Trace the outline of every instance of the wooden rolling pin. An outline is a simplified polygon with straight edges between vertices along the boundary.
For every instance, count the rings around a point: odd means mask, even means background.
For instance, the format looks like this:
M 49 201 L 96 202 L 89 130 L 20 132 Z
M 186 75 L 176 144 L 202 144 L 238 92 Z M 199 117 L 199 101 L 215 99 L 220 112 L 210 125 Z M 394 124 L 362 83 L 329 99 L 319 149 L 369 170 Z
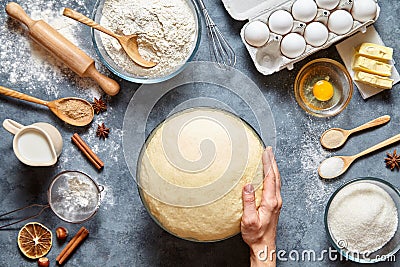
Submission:
M 14 2 L 11 2 L 6 5 L 6 11 L 9 16 L 19 21 L 27 26 L 31 36 L 36 42 L 63 62 L 77 74 L 82 77 L 89 77 L 96 81 L 104 91 L 106 93 L 112 96 L 117 94 L 120 88 L 119 84 L 115 81 L 98 72 L 94 64 L 94 60 L 45 22 L 41 20 L 36 21 L 31 19 L 25 12 L 20 5 Z

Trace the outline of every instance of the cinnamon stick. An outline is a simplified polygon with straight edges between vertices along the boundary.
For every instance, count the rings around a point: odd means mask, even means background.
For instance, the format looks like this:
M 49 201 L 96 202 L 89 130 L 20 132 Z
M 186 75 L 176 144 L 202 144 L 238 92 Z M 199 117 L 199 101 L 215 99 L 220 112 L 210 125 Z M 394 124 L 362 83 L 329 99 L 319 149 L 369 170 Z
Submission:
M 56 260 L 60 266 L 61 265 L 68 259 L 68 258 L 77 248 L 85 239 L 88 236 L 89 232 L 85 227 L 81 227 L 81 228 L 78 232 L 71 240 L 61 252 L 57 257 Z
M 72 142 L 76 145 L 89 160 L 96 168 L 100 170 L 100 169 L 104 167 L 104 163 L 100 159 L 90 148 L 77 133 L 73 133 L 75 134 L 71 137 Z

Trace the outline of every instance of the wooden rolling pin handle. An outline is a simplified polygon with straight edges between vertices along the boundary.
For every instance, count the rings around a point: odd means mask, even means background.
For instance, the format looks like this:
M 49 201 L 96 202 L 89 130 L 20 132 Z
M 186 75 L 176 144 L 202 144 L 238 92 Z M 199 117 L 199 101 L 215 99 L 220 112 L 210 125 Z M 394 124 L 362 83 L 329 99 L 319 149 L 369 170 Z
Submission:
M 93 62 L 82 75 L 84 77 L 89 77 L 96 81 L 106 94 L 113 96 L 117 94 L 119 92 L 120 88 L 119 84 L 114 80 L 100 73 L 95 67 L 94 62 Z
M 2 86 L 0 86 L 0 94 L 2 94 L 10 97 L 19 99 L 47 106 L 48 104 L 48 102 L 28 95 L 26 95 L 17 91 L 12 90 Z
M 8 15 L 13 18 L 19 21 L 24 24 L 29 28 L 31 28 L 37 21 L 31 19 L 22 8 L 21 6 L 14 2 L 11 2 L 7 4 L 5 9 Z

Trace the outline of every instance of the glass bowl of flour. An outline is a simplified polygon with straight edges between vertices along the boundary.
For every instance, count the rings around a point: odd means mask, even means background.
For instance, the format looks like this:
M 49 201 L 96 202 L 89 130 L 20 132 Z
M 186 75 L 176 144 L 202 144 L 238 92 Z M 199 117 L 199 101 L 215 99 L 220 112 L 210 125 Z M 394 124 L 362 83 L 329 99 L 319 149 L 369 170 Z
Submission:
M 382 261 L 394 261 L 395 254 L 400 248 L 400 229 L 399 225 L 400 197 L 400 192 L 395 186 L 381 179 L 375 178 L 358 178 L 345 184 L 335 191 L 329 200 L 325 210 L 325 226 L 329 241 L 340 254 L 341 259 L 346 259 L 361 263 L 374 263 Z
M 143 58 L 158 63 L 154 68 L 144 68 L 136 64 L 129 58 L 116 39 L 98 31 L 92 29 L 92 38 L 96 52 L 103 64 L 115 74 L 128 81 L 140 83 L 157 83 L 169 79 L 178 74 L 193 57 L 199 47 L 201 32 L 201 22 L 199 9 L 193 0 L 170 0 L 166 1 L 152 0 L 98 0 L 94 10 L 93 17 L 96 22 L 118 34 L 125 35 L 138 34 L 138 39 L 139 52 Z

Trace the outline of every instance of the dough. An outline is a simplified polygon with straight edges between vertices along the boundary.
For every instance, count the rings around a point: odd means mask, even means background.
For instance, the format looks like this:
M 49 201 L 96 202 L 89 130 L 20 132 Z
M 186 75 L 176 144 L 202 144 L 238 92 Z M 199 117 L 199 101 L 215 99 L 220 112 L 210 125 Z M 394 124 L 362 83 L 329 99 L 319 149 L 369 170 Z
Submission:
M 240 232 L 240 222 L 242 214 L 242 187 L 251 182 L 256 188 L 256 202 L 258 207 L 261 197 L 263 175 L 262 164 L 263 143 L 253 129 L 239 118 L 230 113 L 220 110 L 208 108 L 197 108 L 183 111 L 171 116 L 154 130 L 146 142 L 139 160 L 138 178 L 142 199 L 146 207 L 152 216 L 164 229 L 177 236 L 185 239 L 201 241 L 214 241 L 227 238 Z

